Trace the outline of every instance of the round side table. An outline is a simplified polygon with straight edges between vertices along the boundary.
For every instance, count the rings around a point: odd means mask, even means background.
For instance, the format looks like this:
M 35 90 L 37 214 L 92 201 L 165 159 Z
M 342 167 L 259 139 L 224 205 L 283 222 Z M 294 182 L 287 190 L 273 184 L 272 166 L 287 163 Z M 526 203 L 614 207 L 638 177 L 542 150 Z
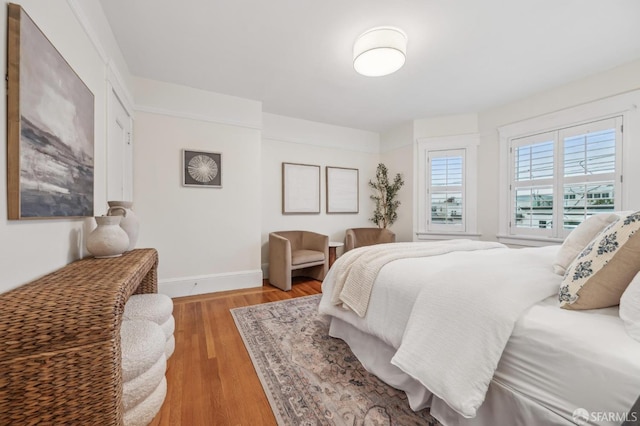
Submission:
M 328 245 L 329 245 L 329 267 L 330 269 L 336 259 L 336 249 L 337 247 L 341 247 L 345 244 L 341 242 L 331 241 L 330 241 Z

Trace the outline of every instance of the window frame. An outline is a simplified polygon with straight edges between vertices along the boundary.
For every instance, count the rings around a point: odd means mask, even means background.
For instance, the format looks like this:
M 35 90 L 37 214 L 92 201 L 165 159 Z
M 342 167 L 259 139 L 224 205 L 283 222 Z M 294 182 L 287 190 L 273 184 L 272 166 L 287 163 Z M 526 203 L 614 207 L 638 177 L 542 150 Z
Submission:
M 510 214 L 509 236 L 526 235 L 559 239 L 564 239 L 571 231 L 564 228 L 564 186 L 572 184 L 587 184 L 605 181 L 614 183 L 614 194 L 619 194 L 622 171 L 621 156 L 622 147 L 621 126 L 623 125 L 621 116 L 603 119 L 533 135 L 514 138 L 510 140 L 509 154 L 510 180 Z M 611 128 L 615 130 L 615 150 L 614 167 L 615 171 L 611 173 L 591 175 L 566 176 L 564 168 L 565 140 L 573 135 L 583 135 Z M 552 223 L 561 225 L 548 228 L 537 228 L 517 227 L 514 221 L 517 209 L 515 193 L 520 187 L 525 188 L 551 188 L 553 194 L 552 203 L 551 219 Z M 551 177 L 523 180 L 516 179 L 516 172 L 515 161 L 518 148 L 534 145 L 545 142 L 551 142 L 553 155 L 552 168 L 553 172 Z M 614 210 L 620 210 L 620 196 L 615 196 L 614 201 Z
M 417 240 L 438 240 L 456 238 L 466 238 L 477 239 L 481 236 L 477 232 L 477 153 L 480 140 L 478 133 L 461 135 L 417 139 L 416 144 L 417 171 L 416 175 L 416 197 L 414 230 Z M 429 191 L 431 166 L 429 160 L 430 153 L 456 152 L 455 151 L 463 152 L 463 209 L 462 213 L 464 226 L 453 224 L 449 225 L 443 224 L 434 225 L 430 223 L 431 215 L 431 203 Z
M 427 221 L 426 228 L 428 232 L 465 232 L 466 228 L 466 192 L 465 190 L 467 181 L 466 176 L 466 149 L 461 148 L 456 149 L 434 150 L 426 151 L 427 159 L 427 163 L 426 208 L 426 219 Z M 439 192 L 443 190 L 446 192 L 453 190 L 461 192 L 462 204 L 461 214 L 462 220 L 460 224 L 451 224 L 433 223 L 432 208 L 432 196 L 434 192 Z M 451 185 L 443 187 L 434 187 L 432 180 L 433 175 L 432 160 L 436 158 L 455 158 L 460 156 L 462 160 L 462 176 L 460 185 Z
M 640 113 L 637 106 L 640 101 L 640 91 L 634 91 L 625 94 L 614 96 L 541 116 L 503 126 L 498 128 L 500 140 L 500 165 L 499 170 L 500 178 L 499 227 L 497 239 L 503 243 L 526 246 L 539 246 L 562 242 L 568 231 L 548 236 L 513 232 L 509 225 L 511 218 L 512 206 L 510 185 L 512 178 L 513 167 L 510 163 L 511 159 L 510 149 L 512 140 L 535 134 L 557 131 L 564 129 L 588 124 L 597 121 L 621 117 L 622 122 L 617 130 L 621 133 L 621 141 L 616 150 L 616 177 L 615 181 L 616 209 L 621 210 L 626 208 L 632 201 L 630 190 L 630 185 L 625 185 L 624 178 L 625 173 L 629 174 L 632 166 L 632 155 L 623 156 L 623 153 L 632 153 L 636 151 L 632 146 L 632 136 L 633 130 L 640 129 Z

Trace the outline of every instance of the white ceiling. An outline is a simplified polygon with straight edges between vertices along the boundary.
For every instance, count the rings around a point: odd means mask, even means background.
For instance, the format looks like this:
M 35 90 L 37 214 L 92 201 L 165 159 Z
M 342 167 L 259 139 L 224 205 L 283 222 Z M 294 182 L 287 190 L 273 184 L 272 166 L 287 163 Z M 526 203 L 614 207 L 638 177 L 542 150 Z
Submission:
M 473 112 L 512 101 L 640 58 L 640 0 L 180 0 L 99 0 L 133 75 L 261 101 L 265 112 L 379 132 L 409 120 L 431 116 Z M 397 26 L 408 34 L 407 62 L 401 70 L 389 76 L 373 78 L 358 75 L 352 68 L 352 47 L 357 36 L 369 28 L 383 25 Z

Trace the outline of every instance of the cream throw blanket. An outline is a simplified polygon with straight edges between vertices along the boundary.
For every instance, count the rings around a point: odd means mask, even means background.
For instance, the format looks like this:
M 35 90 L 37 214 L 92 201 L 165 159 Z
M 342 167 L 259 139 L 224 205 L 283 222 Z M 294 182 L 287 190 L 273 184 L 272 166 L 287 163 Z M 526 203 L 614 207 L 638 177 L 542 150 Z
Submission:
M 462 239 L 433 242 L 401 243 L 391 243 L 357 248 L 343 254 L 335 263 L 335 284 L 331 297 L 331 304 L 340 305 L 353 311 L 362 318 L 366 314 L 373 285 L 379 271 L 388 263 L 400 259 L 425 257 L 439 255 L 457 251 L 469 251 L 499 248 L 506 248 L 503 244 L 492 242 L 475 241 Z

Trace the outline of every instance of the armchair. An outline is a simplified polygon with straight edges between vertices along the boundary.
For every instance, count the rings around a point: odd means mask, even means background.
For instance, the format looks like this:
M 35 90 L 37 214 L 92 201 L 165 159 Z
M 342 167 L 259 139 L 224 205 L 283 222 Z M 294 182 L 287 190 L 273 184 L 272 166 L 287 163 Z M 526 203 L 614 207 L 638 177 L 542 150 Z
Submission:
M 329 240 L 328 236 L 308 231 L 280 231 L 269 233 L 269 283 L 285 291 L 291 290 L 291 277 L 296 276 L 307 276 L 319 280 L 323 280 L 328 270 L 329 251 L 328 246 Z
M 345 236 L 345 252 L 358 247 L 384 243 L 390 243 L 395 242 L 396 238 L 395 233 L 385 228 L 353 228 L 351 229 L 347 229 Z

